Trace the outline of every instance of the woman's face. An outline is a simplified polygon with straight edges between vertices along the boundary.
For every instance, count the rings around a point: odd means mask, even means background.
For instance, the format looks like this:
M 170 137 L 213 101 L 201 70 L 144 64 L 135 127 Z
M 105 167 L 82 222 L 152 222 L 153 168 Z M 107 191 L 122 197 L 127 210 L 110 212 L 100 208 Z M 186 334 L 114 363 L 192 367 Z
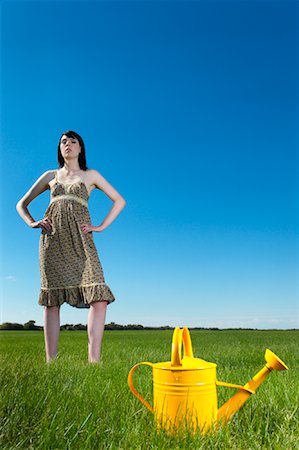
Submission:
M 62 155 L 64 159 L 69 159 L 78 158 L 78 156 L 81 150 L 79 142 L 76 138 L 64 135 L 61 137 L 60 144 L 60 150 Z

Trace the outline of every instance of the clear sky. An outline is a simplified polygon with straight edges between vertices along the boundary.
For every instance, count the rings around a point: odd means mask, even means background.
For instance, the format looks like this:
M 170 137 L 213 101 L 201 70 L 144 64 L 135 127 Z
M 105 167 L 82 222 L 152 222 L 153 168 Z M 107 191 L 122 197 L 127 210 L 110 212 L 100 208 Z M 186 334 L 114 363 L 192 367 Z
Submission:
M 49 1 L 28 2 L 2 1 L 2 207 L 1 211 L 2 233 L 3 298 L 0 321 L 43 323 L 43 307 L 38 305 L 39 285 L 38 244 L 41 230 L 28 227 L 15 210 L 16 203 L 44 171 L 57 168 L 57 145 L 61 133 L 68 129 L 76 130 L 85 140 L 88 167 L 98 170 L 126 199 L 127 205 L 115 221 L 103 233 L 93 233 L 106 280 L 117 300 L 108 309 L 107 322 L 178 326 L 280 328 L 298 327 L 298 178 L 298 29 L 298 2 L 292 1 L 95 1 L 91 2 Z M 90 197 L 90 211 L 93 225 L 100 225 L 112 206 L 112 201 L 96 189 Z M 61 323 L 86 323 L 88 310 L 78 310 L 66 304 L 61 307 Z M 29 205 L 29 211 L 36 220 L 41 220 L 49 202 L 48 190 Z

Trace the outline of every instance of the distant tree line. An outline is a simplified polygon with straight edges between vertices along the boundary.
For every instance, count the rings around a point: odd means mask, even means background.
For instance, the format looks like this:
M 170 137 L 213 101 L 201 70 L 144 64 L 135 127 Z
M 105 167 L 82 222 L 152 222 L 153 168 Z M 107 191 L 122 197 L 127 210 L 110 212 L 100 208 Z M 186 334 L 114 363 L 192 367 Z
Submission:
M 43 328 L 44 327 L 35 325 L 35 321 L 33 320 L 29 320 L 29 321 L 23 324 L 6 322 L 0 324 L 0 330 L 43 330 Z
M 145 326 L 138 324 L 134 324 L 122 325 L 112 322 L 105 325 L 105 330 L 172 330 L 175 328 L 169 326 L 151 327 Z M 34 330 L 36 331 L 43 330 L 43 326 L 34 325 L 37 323 L 33 320 L 29 320 L 29 321 L 23 324 L 6 322 L 0 324 L 0 330 Z M 240 330 L 247 331 L 262 331 L 261 329 L 253 328 L 228 328 L 222 329 L 215 327 L 187 327 L 191 330 L 198 330 L 221 331 L 226 331 L 231 330 L 236 331 Z M 70 331 L 87 330 L 87 325 L 80 324 L 65 324 L 60 326 L 60 330 L 63 331 L 65 330 Z M 293 328 L 294 329 L 287 329 L 284 331 L 294 331 L 297 329 Z M 276 329 L 272 329 L 273 331 L 278 330 Z
M 112 322 L 105 325 L 105 330 L 172 330 L 174 327 L 166 326 L 154 327 L 144 326 L 140 324 L 134 324 L 122 325 Z M 43 330 L 43 326 L 35 325 L 35 320 L 30 320 L 24 324 L 14 323 L 7 322 L 0 324 L 0 330 L 37 330 Z M 60 326 L 61 331 L 65 330 L 70 331 L 87 330 L 87 325 L 80 324 L 65 324 Z M 202 330 L 206 329 L 213 330 L 219 330 L 219 328 L 206 328 L 198 327 L 196 328 L 188 328 L 194 330 Z
M 161 330 L 174 329 L 168 326 L 154 327 L 144 327 L 143 325 L 137 324 L 120 325 L 113 322 L 105 325 L 105 330 L 148 330 L 152 329 Z M 34 325 L 36 323 L 33 319 L 23 324 L 7 322 L 0 324 L 0 330 L 34 330 L 38 331 L 39 330 L 43 330 L 43 326 Z M 87 326 L 80 323 L 78 324 L 65 324 L 60 326 L 60 331 L 66 330 L 68 331 L 87 330 Z

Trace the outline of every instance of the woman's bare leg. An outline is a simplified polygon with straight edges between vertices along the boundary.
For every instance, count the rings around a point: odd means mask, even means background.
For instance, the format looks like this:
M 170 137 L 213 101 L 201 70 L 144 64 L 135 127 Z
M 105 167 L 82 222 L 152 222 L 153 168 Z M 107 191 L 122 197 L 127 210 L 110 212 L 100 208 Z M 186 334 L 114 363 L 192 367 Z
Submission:
M 103 336 L 106 316 L 107 302 L 102 302 L 94 302 L 90 304 L 90 308 L 88 316 L 88 324 L 87 328 L 88 332 L 88 361 L 94 363 L 99 362 L 100 358 L 100 354 L 101 344 Z
M 44 306 L 44 333 L 46 356 L 46 361 L 49 362 L 57 356 L 58 350 L 58 338 L 60 330 L 60 306 L 56 306 L 48 307 Z

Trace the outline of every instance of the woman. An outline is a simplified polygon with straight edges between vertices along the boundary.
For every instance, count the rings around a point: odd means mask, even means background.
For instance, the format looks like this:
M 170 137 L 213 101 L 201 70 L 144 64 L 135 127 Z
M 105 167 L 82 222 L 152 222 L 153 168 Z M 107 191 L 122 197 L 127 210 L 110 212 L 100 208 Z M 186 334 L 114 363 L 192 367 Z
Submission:
M 87 169 L 84 143 L 80 135 L 73 131 L 68 130 L 61 135 L 58 146 L 58 155 L 59 169 L 46 171 L 33 185 L 17 204 L 16 208 L 20 215 L 31 228 L 42 228 L 39 244 L 39 257 L 41 280 L 41 288 L 39 298 L 39 304 L 44 306 L 44 332 L 46 356 L 47 363 L 56 358 L 58 350 L 58 339 L 60 328 L 60 307 L 62 303 L 66 302 L 75 307 L 90 308 L 88 316 L 88 362 L 93 363 L 98 363 L 100 359 L 100 350 L 104 329 L 107 305 L 115 300 L 110 288 L 106 285 L 103 272 L 94 242 L 92 232 L 101 232 L 113 222 L 126 204 L 124 199 L 97 170 Z M 107 216 L 99 226 L 92 226 L 88 209 L 88 199 L 91 191 L 96 188 L 102 190 L 114 203 Z M 27 207 L 31 201 L 47 189 L 51 191 L 51 200 L 42 220 L 35 221 L 30 214 Z

